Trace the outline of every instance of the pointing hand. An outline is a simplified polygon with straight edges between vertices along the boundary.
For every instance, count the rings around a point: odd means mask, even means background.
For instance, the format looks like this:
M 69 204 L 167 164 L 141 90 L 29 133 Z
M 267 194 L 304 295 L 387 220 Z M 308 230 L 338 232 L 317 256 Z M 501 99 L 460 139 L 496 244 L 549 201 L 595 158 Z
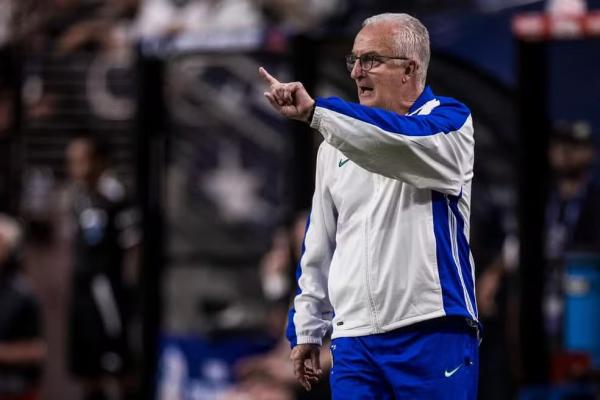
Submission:
M 301 82 L 282 83 L 267 72 L 265 68 L 259 67 L 259 74 L 270 87 L 270 91 L 263 93 L 273 108 L 287 118 L 298 120 L 310 123 L 309 118 L 311 116 L 315 101 L 308 93 Z

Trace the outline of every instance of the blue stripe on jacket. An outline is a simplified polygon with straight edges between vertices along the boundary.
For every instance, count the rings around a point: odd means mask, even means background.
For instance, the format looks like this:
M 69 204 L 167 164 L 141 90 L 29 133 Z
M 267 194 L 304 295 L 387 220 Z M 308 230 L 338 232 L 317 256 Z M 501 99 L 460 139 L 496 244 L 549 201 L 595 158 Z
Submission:
M 473 279 L 473 272 L 470 257 L 470 247 L 464 232 L 464 228 L 465 224 L 464 219 L 458 207 L 458 201 L 459 197 L 453 196 L 449 196 L 450 200 L 449 204 L 452 212 L 455 216 L 457 220 L 457 240 L 460 265 L 467 292 L 474 311 L 475 317 L 477 317 L 477 311 L 475 289 Z
M 462 127 L 470 114 L 470 110 L 463 104 L 453 99 L 444 97 L 438 97 L 440 104 L 428 115 L 400 115 L 394 112 L 362 105 L 345 101 L 336 97 L 322 98 L 318 97 L 316 101 L 316 106 L 330 110 L 378 127 L 388 132 L 409 136 L 428 136 L 457 131 Z M 415 107 L 415 111 L 422 106 L 423 100 L 433 96 L 428 87 L 411 108 Z
M 447 315 L 470 317 L 464 295 L 463 288 L 458 273 L 457 266 L 452 253 L 451 232 L 449 222 L 449 209 L 447 200 L 445 195 L 436 191 L 432 191 L 432 200 L 433 222 L 434 234 L 436 242 L 436 254 L 444 309 Z

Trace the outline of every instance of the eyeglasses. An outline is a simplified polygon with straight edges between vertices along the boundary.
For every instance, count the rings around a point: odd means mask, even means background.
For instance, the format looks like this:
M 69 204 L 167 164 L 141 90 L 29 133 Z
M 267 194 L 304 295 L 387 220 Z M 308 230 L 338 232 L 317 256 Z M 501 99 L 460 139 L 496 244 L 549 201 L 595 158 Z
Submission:
M 352 54 L 348 54 L 345 58 L 348 71 L 352 72 L 356 62 L 358 60 L 363 71 L 367 71 L 371 70 L 375 66 L 377 66 L 389 59 L 410 60 L 406 57 L 395 57 L 385 56 L 374 54 L 365 54 L 360 56 L 356 56 Z

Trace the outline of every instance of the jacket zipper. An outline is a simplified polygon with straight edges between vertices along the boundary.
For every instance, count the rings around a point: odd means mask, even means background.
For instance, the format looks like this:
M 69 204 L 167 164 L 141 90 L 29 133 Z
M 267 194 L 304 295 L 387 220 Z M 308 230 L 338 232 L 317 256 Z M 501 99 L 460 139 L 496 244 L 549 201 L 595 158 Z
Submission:
M 365 273 L 367 293 L 370 307 L 371 321 L 374 329 L 374 333 L 382 333 L 378 319 L 378 315 L 374 298 L 372 291 L 370 275 L 370 258 L 369 245 L 370 241 L 369 230 L 371 218 L 368 215 L 365 219 L 365 256 L 366 264 Z M 374 173 L 375 195 L 371 198 L 371 203 L 375 202 L 377 198 L 376 196 L 379 192 L 380 185 L 379 184 L 379 176 Z M 372 203 L 368 209 L 369 213 L 373 208 Z

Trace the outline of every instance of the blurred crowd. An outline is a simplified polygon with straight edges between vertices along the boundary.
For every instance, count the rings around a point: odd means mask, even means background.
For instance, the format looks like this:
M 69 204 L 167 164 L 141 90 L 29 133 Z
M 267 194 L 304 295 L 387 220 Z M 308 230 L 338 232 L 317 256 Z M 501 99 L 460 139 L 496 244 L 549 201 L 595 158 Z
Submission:
M 3 151 L 0 184 L 3 216 L 0 221 L 1 307 L 0 336 L 0 400 L 51 398 L 128 399 L 139 393 L 140 328 L 138 271 L 139 214 L 128 193 L 133 189 L 133 155 L 121 157 L 121 153 L 136 151 L 121 144 L 134 135 L 131 123 L 135 114 L 132 75 L 135 47 L 140 40 L 162 40 L 184 35 L 258 31 L 275 28 L 287 34 L 310 33 L 329 19 L 333 26 L 350 4 L 344 0 L 319 1 L 273 0 L 0 0 L 0 49 L 2 70 L 0 74 L 0 139 Z M 279 228 L 273 239 L 273 246 L 254 271 L 259 286 L 251 293 L 265 293 L 264 328 L 269 337 L 281 337 L 294 282 L 294 259 L 298 259 L 304 221 L 296 228 Z M 271 354 L 242 361 L 237 370 L 242 383 L 228 394 L 231 398 L 293 398 L 297 389 L 287 361 L 287 345 L 281 342 Z
M 567 306 L 586 297 L 588 302 L 594 296 L 593 291 L 580 291 L 571 289 L 574 270 L 582 258 L 589 262 L 589 273 L 593 275 L 594 267 L 600 266 L 600 212 L 598 194 L 600 188 L 597 140 L 589 123 L 583 120 L 559 120 L 551 124 L 547 157 L 549 165 L 548 198 L 544 206 L 545 222 L 542 233 L 544 240 L 544 265 L 533 266 L 543 271 L 541 309 L 544 337 L 539 339 L 547 342 L 549 381 L 555 386 L 577 387 L 595 382 L 594 354 L 578 351 L 570 339 L 578 329 L 583 337 L 595 329 L 597 316 L 588 309 Z M 519 392 L 523 371 L 523 360 L 519 353 L 521 329 L 520 324 L 520 306 L 529 296 L 520 290 L 521 280 L 519 257 L 520 246 L 527 245 L 519 240 L 513 210 L 502 210 L 492 205 L 484 193 L 480 193 L 474 207 L 472 218 L 473 253 L 477 264 L 477 299 L 480 317 L 485 328 L 484 339 L 481 344 L 480 397 L 484 399 L 499 399 L 514 398 Z M 564 391 L 564 398 L 595 398 L 595 391 L 572 392 Z M 547 398 L 552 393 L 540 391 L 539 398 Z M 594 277 L 584 285 L 592 284 Z
M 3 0 L 0 4 L 2 10 L 0 38 L 1 43 L 17 41 L 34 49 L 51 49 L 60 54 L 86 49 L 100 48 L 104 49 L 133 43 L 140 38 L 163 37 L 189 32 L 252 30 L 273 26 L 299 31 L 307 31 L 321 26 L 324 20 L 343 14 L 349 3 L 345 0 L 312 1 L 308 3 L 295 0 L 84 0 L 54 0 L 50 1 L 30 0 L 21 1 Z

